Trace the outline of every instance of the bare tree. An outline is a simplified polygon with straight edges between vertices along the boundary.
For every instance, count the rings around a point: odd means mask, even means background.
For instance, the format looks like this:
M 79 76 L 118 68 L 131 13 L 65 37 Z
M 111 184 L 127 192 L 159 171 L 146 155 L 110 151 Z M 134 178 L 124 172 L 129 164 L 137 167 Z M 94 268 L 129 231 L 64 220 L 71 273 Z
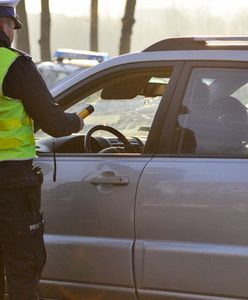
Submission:
M 91 0 L 91 15 L 90 32 L 90 50 L 94 51 L 98 51 L 98 0 Z
M 127 53 L 130 52 L 131 39 L 132 31 L 133 24 L 135 23 L 134 15 L 136 3 L 136 0 L 127 0 L 126 2 L 125 13 L 124 17 L 122 19 L 122 32 L 120 42 L 119 54 Z
M 30 53 L 29 33 L 28 27 L 27 16 L 26 12 L 25 1 L 23 0 L 17 5 L 17 14 L 19 17 L 23 25 L 23 27 L 22 29 L 17 31 L 16 38 L 16 48 L 21 50 L 27 53 Z
M 49 6 L 49 0 L 41 0 L 41 37 L 39 41 L 40 46 L 41 60 L 44 61 L 49 60 L 51 59 L 50 44 L 50 28 L 51 20 Z

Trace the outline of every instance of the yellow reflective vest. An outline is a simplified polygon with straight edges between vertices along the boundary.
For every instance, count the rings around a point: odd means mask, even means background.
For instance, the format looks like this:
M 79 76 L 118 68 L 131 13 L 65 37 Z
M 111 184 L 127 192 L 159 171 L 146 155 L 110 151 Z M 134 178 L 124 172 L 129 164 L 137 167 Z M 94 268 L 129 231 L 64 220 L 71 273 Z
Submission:
M 30 159 L 35 156 L 35 145 L 33 129 L 33 123 L 31 118 L 27 114 L 24 109 L 23 102 L 19 99 L 14 99 L 7 97 L 3 94 L 3 82 L 6 75 L 10 67 L 20 54 L 13 50 L 7 49 L 9 48 L 0 47 L 0 161 L 13 160 L 21 160 Z

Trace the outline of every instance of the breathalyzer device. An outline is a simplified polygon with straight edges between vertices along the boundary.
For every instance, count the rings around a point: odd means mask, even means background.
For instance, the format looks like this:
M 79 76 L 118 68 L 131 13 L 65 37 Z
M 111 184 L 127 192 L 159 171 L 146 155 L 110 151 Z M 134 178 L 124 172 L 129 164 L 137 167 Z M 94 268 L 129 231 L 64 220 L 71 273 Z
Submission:
M 94 112 L 94 107 L 92 105 L 88 105 L 87 107 L 82 110 L 82 111 L 78 113 L 78 116 L 83 119 L 87 117 L 87 116 L 93 112 Z

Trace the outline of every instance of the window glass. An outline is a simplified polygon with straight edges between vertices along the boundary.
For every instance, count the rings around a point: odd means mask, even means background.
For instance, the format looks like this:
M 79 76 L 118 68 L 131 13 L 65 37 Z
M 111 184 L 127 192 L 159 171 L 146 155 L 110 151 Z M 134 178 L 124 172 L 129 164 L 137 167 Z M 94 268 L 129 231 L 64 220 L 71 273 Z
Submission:
M 146 142 L 154 117 L 160 102 L 166 90 L 172 72 L 172 68 L 166 68 L 161 71 L 140 71 L 136 73 L 123 74 L 118 76 L 113 76 L 100 83 L 87 97 L 83 97 L 73 105 L 66 110 L 66 112 L 78 112 L 82 110 L 90 104 L 94 107 L 94 112 L 85 119 L 85 125 L 82 131 L 76 135 L 85 135 L 88 131 L 95 126 L 100 125 L 105 125 L 110 126 L 119 131 L 132 142 L 134 137 L 140 145 L 144 146 Z M 97 139 L 99 137 L 106 140 L 108 143 L 101 143 L 110 145 L 113 138 L 112 134 L 106 131 L 102 131 L 98 130 L 93 134 L 93 138 Z M 37 139 L 43 136 L 41 131 L 35 135 Z M 100 152 L 98 146 L 93 152 Z M 69 146 L 68 148 L 71 153 L 73 147 Z M 142 147 L 136 152 L 141 152 Z M 82 138 L 78 141 L 82 144 Z M 75 146 L 75 152 L 79 148 Z M 63 152 L 67 151 L 64 147 Z
M 217 69 L 199 68 L 192 71 L 184 97 L 179 117 L 174 141 L 176 146 L 176 152 L 181 153 L 212 154 L 237 154 L 248 153 L 248 119 L 247 115 L 248 99 L 248 95 L 247 91 L 248 85 L 248 71 L 240 69 Z
M 85 125 L 82 131 L 83 135 L 92 127 L 100 124 L 114 127 L 127 137 L 138 137 L 145 144 L 153 120 L 159 104 L 169 81 L 169 78 L 163 73 L 150 73 L 141 75 L 133 74 L 123 76 L 105 84 L 98 90 L 85 99 L 83 99 L 68 109 L 67 112 L 76 112 L 81 110 L 90 103 L 94 108 L 94 112 L 85 119 Z M 108 137 L 111 134 L 104 132 L 98 132 L 97 135 Z
M 243 85 L 234 92 L 231 96 L 235 97 L 241 100 L 239 101 L 248 108 L 248 83 L 246 83 Z

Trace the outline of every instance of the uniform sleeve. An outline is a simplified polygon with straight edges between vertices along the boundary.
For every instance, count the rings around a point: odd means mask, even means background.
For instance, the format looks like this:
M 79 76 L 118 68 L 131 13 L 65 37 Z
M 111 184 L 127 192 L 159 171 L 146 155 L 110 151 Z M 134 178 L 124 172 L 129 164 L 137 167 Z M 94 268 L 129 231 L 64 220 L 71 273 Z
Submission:
M 12 98 L 21 99 L 23 102 L 24 107 L 27 113 L 43 131 L 55 137 L 70 135 L 71 133 L 78 132 L 80 128 L 80 119 L 76 114 L 66 113 L 56 104 L 54 102 L 53 98 L 48 89 L 44 81 L 30 57 L 20 56 L 12 65 L 7 73 L 3 83 L 3 91 L 4 95 Z

